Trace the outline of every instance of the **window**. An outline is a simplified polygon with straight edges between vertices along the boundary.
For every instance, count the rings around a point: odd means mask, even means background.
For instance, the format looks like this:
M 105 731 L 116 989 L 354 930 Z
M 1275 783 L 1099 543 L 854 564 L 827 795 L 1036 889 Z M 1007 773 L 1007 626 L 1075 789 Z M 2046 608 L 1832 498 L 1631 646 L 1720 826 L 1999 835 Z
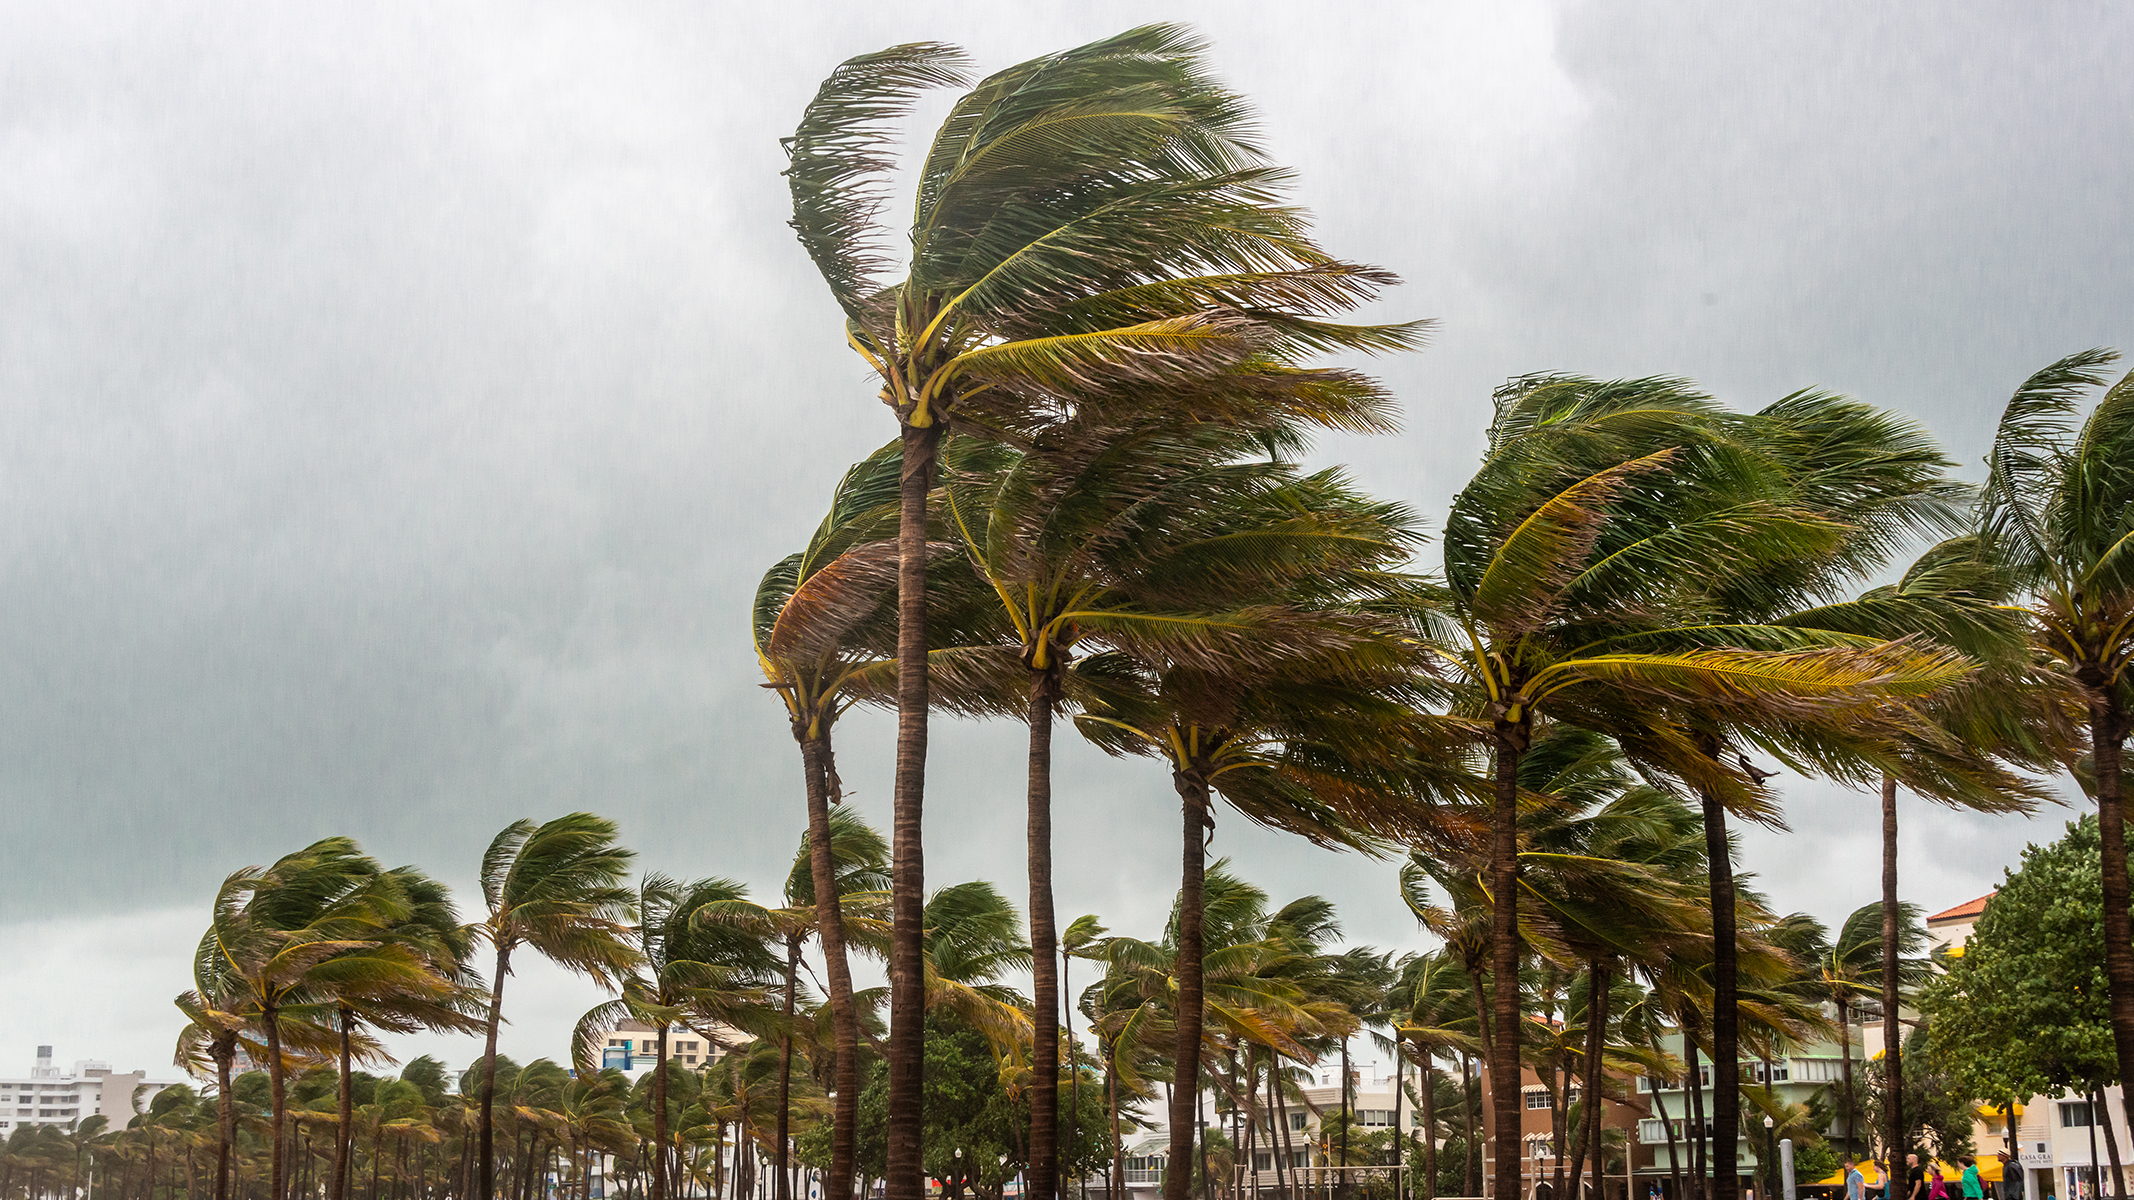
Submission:
M 2062 1102 L 2058 1105 L 2062 1128 L 2086 1128 L 2092 1124 L 2090 1105 L 2086 1102 Z
M 1366 1127 L 1390 1127 L 1393 1123 L 1393 1110 L 1363 1109 L 1356 1109 L 1356 1113 L 1359 1125 Z
M 1582 1088 L 1575 1086 L 1567 1088 L 1565 1101 L 1566 1105 L 1576 1103 L 1580 1098 L 1582 1094 Z
M 1533 1090 L 1525 1092 L 1525 1108 L 1529 1110 L 1542 1110 L 1550 1107 L 1548 1095 L 1544 1090 Z
M 1307 1114 L 1300 1112 L 1293 1112 L 1288 1114 L 1290 1130 L 1294 1132 L 1305 1130 L 1307 1122 Z

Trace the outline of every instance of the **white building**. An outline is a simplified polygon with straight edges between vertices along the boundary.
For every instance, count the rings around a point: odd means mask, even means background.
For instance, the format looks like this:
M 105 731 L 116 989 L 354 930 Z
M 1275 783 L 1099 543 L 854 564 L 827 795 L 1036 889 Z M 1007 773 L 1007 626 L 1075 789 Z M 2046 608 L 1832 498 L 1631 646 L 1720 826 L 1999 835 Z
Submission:
M 614 1068 L 622 1071 L 633 1080 L 653 1066 L 658 1058 L 658 1030 L 649 1024 L 626 1018 L 602 1038 L 600 1065 L 602 1069 Z M 712 1036 L 688 1027 L 673 1025 L 667 1029 L 667 1054 L 671 1060 L 692 1071 L 708 1065 L 727 1049 L 748 1042 L 748 1035 L 722 1028 L 714 1028 Z
M 23 1125 L 68 1125 L 102 1114 L 114 1129 L 122 1128 L 147 1105 L 149 1099 L 172 1082 L 149 1080 L 143 1070 L 123 1074 L 114 1072 L 108 1063 L 91 1060 L 78 1060 L 67 1074 L 52 1064 L 52 1046 L 40 1046 L 36 1066 L 27 1077 L 0 1078 L 0 1137 Z

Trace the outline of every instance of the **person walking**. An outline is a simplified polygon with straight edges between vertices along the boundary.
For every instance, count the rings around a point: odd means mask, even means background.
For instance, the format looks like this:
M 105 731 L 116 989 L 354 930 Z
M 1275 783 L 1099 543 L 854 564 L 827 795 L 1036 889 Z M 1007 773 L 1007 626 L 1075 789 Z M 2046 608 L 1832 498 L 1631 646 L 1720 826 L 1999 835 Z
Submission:
M 1921 1165 L 1917 1154 L 1907 1154 L 1905 1160 L 1906 1200 L 1928 1200 L 1927 1176 L 1929 1172 Z
M 2001 1178 L 1997 1188 L 1997 1200 L 2024 1200 L 2025 1183 L 2024 1170 L 2019 1161 L 2011 1161 L 2010 1156 L 2003 1151 L 1996 1154 L 2001 1170 Z
M 1844 1164 L 1844 1182 L 1847 1200 L 1865 1200 L 1865 1181 L 1864 1176 L 1856 1162 L 1848 1157 Z
M 1984 1200 L 1985 1191 L 1975 1158 L 1971 1156 L 1963 1156 L 1959 1160 L 1963 1168 L 1960 1183 L 1960 1193 L 1964 1200 Z

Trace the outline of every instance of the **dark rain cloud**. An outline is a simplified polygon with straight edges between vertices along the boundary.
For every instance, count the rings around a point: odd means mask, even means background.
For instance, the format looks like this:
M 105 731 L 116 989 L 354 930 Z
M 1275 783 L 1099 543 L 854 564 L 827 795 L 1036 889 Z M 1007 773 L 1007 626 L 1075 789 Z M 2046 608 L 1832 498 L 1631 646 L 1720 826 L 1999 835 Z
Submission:
M 318 7 L 22 4 L 0 15 L 0 505 L 0 805 L 12 849 L 0 921 L 200 907 L 222 874 L 336 831 L 464 882 L 486 837 L 510 818 L 587 807 L 616 815 L 651 866 L 772 881 L 798 832 L 797 763 L 745 645 L 746 603 L 760 569 L 803 536 L 838 471 L 892 433 L 816 279 L 787 232 L 777 139 L 836 60 L 895 40 L 951 38 L 994 66 L 1160 16 L 1200 22 L 1338 251 L 1404 274 L 1384 312 L 1442 322 L 1431 351 L 1383 367 L 1408 406 L 1408 433 L 1324 447 L 1375 487 L 1438 514 L 1474 459 L 1493 385 L 1527 370 L 1690 375 L 1742 407 L 1814 384 L 1913 412 L 1974 463 L 2007 390 L 2042 362 L 2092 344 L 2134 345 L 2132 18 L 2112 6 L 1786 6 L 1084 5 L 1037 14 L 999 5 Z M 1061 908 L 1152 933 L 1171 891 L 1173 800 L 1155 768 L 1069 751 L 1061 773 Z M 952 723 L 934 742 L 932 877 L 1022 883 L 1015 731 Z M 1833 917 L 1874 895 L 1875 833 L 1862 798 L 1791 780 L 1792 840 L 1750 834 L 1747 861 L 1781 904 Z M 1384 869 L 1313 852 L 1228 820 L 1216 843 L 1279 894 L 1334 894 L 1357 935 L 1396 945 L 1411 938 Z M 2039 825 L 1920 814 L 1905 865 L 1930 907 L 1983 891 Z M 854 717 L 840 760 L 867 813 L 887 815 L 888 723 Z

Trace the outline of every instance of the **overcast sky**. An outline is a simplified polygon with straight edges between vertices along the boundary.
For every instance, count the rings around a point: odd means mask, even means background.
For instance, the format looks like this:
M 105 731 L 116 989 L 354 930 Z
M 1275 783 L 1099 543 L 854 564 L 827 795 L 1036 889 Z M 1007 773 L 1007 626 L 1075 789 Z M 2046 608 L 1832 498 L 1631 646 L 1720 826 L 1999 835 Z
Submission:
M 778 140 L 837 61 L 896 41 L 954 40 L 990 69 L 1158 18 L 1195 21 L 1224 76 L 1253 99 L 1333 251 L 1401 273 L 1382 315 L 1439 320 L 1431 349 L 1382 366 L 1407 408 L 1404 434 L 1322 446 L 1378 490 L 1439 515 L 1476 460 L 1493 385 L 1530 370 L 1687 375 L 1741 408 L 1817 385 L 1918 415 L 1973 474 L 2003 400 L 2035 367 L 2089 345 L 2134 346 L 2134 15 L 2114 5 L 1297 4 L 139 5 L 0 3 L 0 534 L 0 806 L 8 850 L 0 902 L 0 1075 L 27 1068 L 35 1044 L 165 1073 L 188 954 L 221 877 L 335 832 L 464 884 L 491 834 L 512 819 L 587 808 L 616 817 L 648 867 L 774 883 L 803 825 L 797 753 L 747 651 L 746 608 L 760 571 L 805 536 L 842 468 L 893 434 L 821 284 L 789 233 Z M 1175 796 L 1154 764 L 1109 762 L 1076 745 L 1058 769 L 1059 909 L 1152 935 L 1175 885 Z M 947 724 L 935 735 L 928 812 L 931 881 L 984 877 L 1021 892 L 1020 751 L 1015 728 Z M 1748 833 L 1745 865 L 1780 906 L 1834 919 L 1878 894 L 1872 798 L 1786 779 L 1791 835 Z M 1351 936 L 1392 949 L 1419 946 L 1384 865 L 1323 853 L 1230 820 L 1215 845 L 1282 898 L 1314 890 L 1339 900 Z M 1936 814 L 1910 803 L 1903 849 L 1907 896 L 1934 910 L 1979 894 L 2065 811 L 2031 821 Z M 593 992 L 532 966 L 517 977 L 507 1052 L 556 1055 Z M 861 713 L 845 723 L 839 763 L 862 811 L 887 823 L 890 721 Z M 423 1043 L 458 1064 L 479 1050 L 469 1041 Z

